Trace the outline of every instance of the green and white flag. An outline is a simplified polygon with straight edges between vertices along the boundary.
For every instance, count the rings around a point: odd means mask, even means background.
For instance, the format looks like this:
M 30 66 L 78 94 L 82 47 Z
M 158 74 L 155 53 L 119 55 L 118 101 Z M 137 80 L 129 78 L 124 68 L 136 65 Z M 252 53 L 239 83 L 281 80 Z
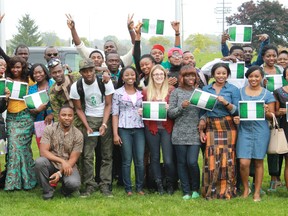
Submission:
M 211 111 L 212 111 L 217 101 L 217 96 L 201 90 L 197 89 L 195 89 L 190 99 L 190 103 L 195 106 L 197 107 Z
M 37 109 L 40 105 L 45 104 L 49 102 L 49 98 L 47 93 L 46 90 L 43 90 L 23 97 L 28 108 L 29 109 Z
M 282 77 L 284 76 L 280 74 L 275 74 L 277 75 L 265 75 L 265 77 L 267 80 L 266 88 L 271 92 L 272 92 L 278 88 L 279 88 L 288 84 L 286 80 Z
M 230 40 L 229 41 L 233 43 L 251 43 L 252 39 L 252 25 L 233 25 L 228 28 L 228 32 L 230 37 Z
M 0 79 L 0 98 L 3 97 L 7 96 L 5 94 L 5 92 L 6 80 L 4 79 Z
M 239 101 L 239 111 L 240 121 L 255 120 L 265 120 L 264 101 Z
M 142 115 L 143 120 L 163 121 L 166 121 L 167 119 L 167 112 L 166 107 L 167 103 L 165 102 L 153 102 L 143 101 L 142 103 L 143 113 L 143 117 Z
M 244 79 L 245 75 L 244 77 L 245 71 L 245 62 L 237 62 L 235 63 L 229 62 L 228 65 L 231 71 L 231 78 L 234 79 Z
M 143 33 L 156 34 L 163 35 L 164 31 L 164 20 L 154 20 L 146 19 L 142 19 L 143 26 L 142 27 L 142 31 Z
M 11 95 L 10 96 L 11 99 L 18 100 L 23 100 L 23 98 L 27 93 L 28 88 L 28 84 L 24 82 L 22 82 L 6 80 L 6 86 L 10 91 Z

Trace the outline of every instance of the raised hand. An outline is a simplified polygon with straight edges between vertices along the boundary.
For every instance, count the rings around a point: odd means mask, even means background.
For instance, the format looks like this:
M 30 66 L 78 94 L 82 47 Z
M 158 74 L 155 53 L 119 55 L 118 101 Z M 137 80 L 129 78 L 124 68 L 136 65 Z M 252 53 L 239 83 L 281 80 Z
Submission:
M 128 14 L 127 25 L 129 31 L 133 31 L 134 29 L 134 22 L 133 19 L 134 15 L 133 13 L 130 17 L 130 14 Z
M 180 29 L 180 22 L 178 21 L 173 21 L 172 20 L 171 25 L 175 32 L 179 33 Z
M 67 25 L 70 30 L 74 28 L 75 28 L 75 23 L 71 15 L 69 14 L 65 14 L 67 18 Z
M 269 37 L 269 35 L 267 34 L 259 34 L 261 35 L 256 35 L 256 38 L 257 36 L 259 41 L 264 41 L 268 39 Z

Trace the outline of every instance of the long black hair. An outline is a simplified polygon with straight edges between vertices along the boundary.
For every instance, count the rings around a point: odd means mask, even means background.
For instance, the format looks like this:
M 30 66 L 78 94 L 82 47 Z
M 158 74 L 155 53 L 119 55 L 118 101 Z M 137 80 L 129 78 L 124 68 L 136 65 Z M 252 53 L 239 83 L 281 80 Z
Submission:
M 139 76 L 136 70 L 133 66 L 127 66 L 121 69 L 117 85 L 117 89 L 123 86 L 124 84 L 123 77 L 124 73 L 127 69 L 131 69 L 135 72 L 136 78 L 135 82 L 134 83 L 134 87 L 137 89 L 139 89 Z
M 34 76 L 32 75 L 34 75 L 34 71 L 36 67 L 40 66 L 43 70 L 46 76 L 45 78 L 49 83 L 50 76 L 49 72 L 47 68 L 44 64 L 40 63 L 34 63 L 29 72 L 30 77 L 33 82 L 35 82 Z
M 29 76 L 28 65 L 25 59 L 19 56 L 13 56 L 15 57 L 11 57 L 7 65 L 7 69 L 6 76 L 12 79 L 14 79 L 15 78 L 11 70 L 15 65 L 17 63 L 21 63 L 22 68 L 21 75 L 21 80 L 27 82 L 29 81 Z

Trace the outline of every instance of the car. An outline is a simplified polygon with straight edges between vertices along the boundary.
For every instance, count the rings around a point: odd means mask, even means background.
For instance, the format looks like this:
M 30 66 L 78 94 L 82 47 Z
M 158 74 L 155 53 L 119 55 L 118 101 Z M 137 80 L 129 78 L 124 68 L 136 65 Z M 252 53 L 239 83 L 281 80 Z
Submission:
M 57 47 L 59 54 L 59 59 L 61 60 L 62 64 L 68 64 L 72 71 L 79 71 L 79 61 L 82 59 L 80 55 L 75 47 Z M 47 65 L 47 63 L 45 59 L 44 58 L 44 52 L 46 48 L 47 47 L 29 47 L 29 51 L 30 53 L 28 61 L 29 62 L 33 64 L 36 63 L 42 63 L 45 65 Z

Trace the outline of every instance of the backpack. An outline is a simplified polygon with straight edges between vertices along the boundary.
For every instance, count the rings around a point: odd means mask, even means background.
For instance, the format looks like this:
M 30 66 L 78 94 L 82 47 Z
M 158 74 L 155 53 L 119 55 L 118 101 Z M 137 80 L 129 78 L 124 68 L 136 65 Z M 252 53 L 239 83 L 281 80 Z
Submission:
M 83 107 L 85 104 L 85 95 L 83 87 L 82 78 L 80 78 L 77 82 L 76 84 L 76 88 L 78 93 L 80 97 L 80 100 Z M 96 79 L 102 96 L 101 100 L 102 102 L 103 103 L 105 95 L 105 87 L 104 83 L 103 83 L 101 78 L 100 75 L 96 75 Z

